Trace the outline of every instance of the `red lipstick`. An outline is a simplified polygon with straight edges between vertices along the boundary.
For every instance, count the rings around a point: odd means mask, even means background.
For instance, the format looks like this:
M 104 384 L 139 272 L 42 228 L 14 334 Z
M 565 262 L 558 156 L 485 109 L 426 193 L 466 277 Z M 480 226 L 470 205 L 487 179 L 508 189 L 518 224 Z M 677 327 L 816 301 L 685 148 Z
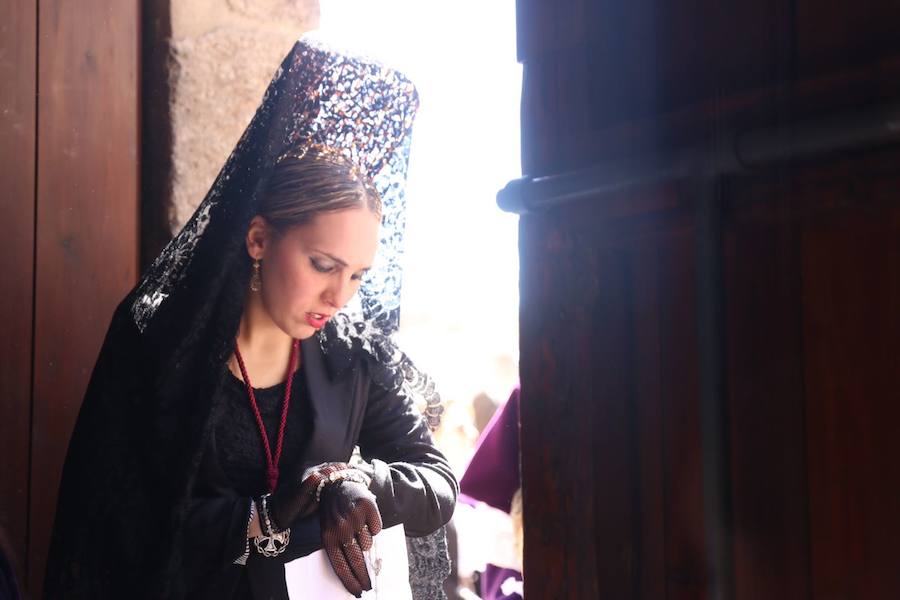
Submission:
M 330 315 L 318 315 L 318 316 L 314 313 L 306 313 L 306 321 L 313 327 L 317 329 L 321 329 L 325 325 Z

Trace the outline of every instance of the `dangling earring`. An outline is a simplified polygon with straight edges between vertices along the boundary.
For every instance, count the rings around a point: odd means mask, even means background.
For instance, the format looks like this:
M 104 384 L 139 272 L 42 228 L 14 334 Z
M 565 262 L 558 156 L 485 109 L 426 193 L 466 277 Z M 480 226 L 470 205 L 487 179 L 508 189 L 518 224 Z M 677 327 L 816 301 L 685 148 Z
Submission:
M 261 289 L 260 266 L 259 260 L 258 259 L 253 262 L 253 272 L 250 279 L 250 288 L 252 292 L 257 292 Z

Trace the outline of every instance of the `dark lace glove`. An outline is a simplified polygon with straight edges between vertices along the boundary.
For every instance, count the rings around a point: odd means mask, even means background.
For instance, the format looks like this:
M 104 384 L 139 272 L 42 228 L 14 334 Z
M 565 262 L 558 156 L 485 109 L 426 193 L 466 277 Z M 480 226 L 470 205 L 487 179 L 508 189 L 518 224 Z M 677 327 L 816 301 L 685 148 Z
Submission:
M 372 537 L 381 531 L 382 523 L 375 496 L 364 483 L 347 480 L 326 484 L 322 491 L 319 506 L 319 515 L 323 546 L 336 573 L 348 591 L 357 597 L 361 597 L 363 590 L 372 590 L 372 586 L 363 553 L 372 547 Z
M 349 464 L 341 462 L 334 462 L 320 464 L 299 483 L 290 483 L 286 482 L 278 487 L 267 502 L 270 519 L 275 530 L 280 531 L 290 527 L 296 519 L 305 517 L 315 512 L 318 505 L 316 493 L 320 483 L 332 473 L 351 468 Z

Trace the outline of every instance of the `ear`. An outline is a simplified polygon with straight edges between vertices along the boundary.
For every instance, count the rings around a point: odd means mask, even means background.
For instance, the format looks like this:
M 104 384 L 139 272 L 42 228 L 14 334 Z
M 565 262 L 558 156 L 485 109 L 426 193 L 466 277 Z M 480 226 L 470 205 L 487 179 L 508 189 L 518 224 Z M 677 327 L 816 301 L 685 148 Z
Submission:
M 260 215 L 255 215 L 249 225 L 246 238 L 246 245 L 249 256 L 256 260 L 261 260 L 264 256 L 267 247 L 271 240 L 272 236 L 271 228 L 267 221 Z

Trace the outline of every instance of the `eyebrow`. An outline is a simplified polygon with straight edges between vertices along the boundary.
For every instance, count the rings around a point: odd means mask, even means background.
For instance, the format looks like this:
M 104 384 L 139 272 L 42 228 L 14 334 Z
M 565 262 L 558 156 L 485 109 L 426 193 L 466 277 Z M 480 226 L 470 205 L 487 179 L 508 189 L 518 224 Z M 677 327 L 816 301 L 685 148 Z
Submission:
M 317 249 L 313 249 L 314 251 L 326 256 L 327 257 L 343 266 L 344 268 L 348 266 L 346 262 L 341 259 L 326 252 Z M 366 272 L 371 269 L 371 265 L 370 267 L 366 267 L 360 270 Z

